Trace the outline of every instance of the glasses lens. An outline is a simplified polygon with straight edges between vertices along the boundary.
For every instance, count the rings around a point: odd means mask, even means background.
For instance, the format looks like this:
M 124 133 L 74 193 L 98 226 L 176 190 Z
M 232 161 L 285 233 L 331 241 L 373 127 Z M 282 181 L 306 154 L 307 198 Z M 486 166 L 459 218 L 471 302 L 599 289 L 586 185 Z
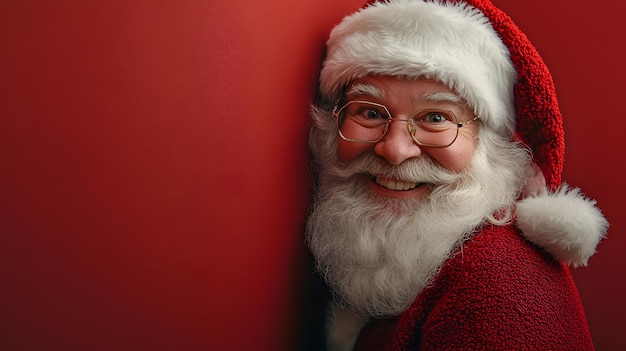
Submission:
M 388 121 L 390 115 L 387 109 L 382 105 L 374 103 L 361 101 L 350 101 L 338 111 L 337 125 L 341 136 L 345 139 L 351 141 L 371 142 L 380 140 L 386 132 Z
M 412 133 L 413 138 L 420 144 L 434 146 L 448 146 L 454 142 L 458 133 L 458 124 L 457 119 L 452 111 L 444 110 L 421 110 L 414 115 L 412 119 L 413 124 Z

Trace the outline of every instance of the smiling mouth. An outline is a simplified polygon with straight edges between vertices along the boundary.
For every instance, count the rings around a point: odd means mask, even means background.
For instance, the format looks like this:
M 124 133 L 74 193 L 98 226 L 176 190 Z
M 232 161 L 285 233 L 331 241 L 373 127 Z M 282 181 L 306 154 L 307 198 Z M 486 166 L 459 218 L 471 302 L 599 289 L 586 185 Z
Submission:
M 379 185 L 388 189 L 398 191 L 405 191 L 414 189 L 421 185 L 425 183 L 419 183 L 390 178 L 381 177 L 377 176 L 373 176 L 372 179 Z

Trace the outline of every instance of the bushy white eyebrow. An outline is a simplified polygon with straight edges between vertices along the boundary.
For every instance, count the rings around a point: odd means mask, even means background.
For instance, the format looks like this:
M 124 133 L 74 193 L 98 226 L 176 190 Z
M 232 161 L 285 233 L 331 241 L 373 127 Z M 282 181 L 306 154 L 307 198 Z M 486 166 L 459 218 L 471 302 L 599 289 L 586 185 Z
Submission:
M 384 91 L 374 86 L 375 85 L 360 83 L 362 84 L 356 84 L 349 87 L 345 94 L 347 98 L 358 96 L 366 96 L 375 98 L 380 99 L 384 98 Z
M 464 105 L 466 101 L 459 96 L 453 93 L 447 92 L 439 92 L 435 93 L 431 93 L 425 94 L 416 98 L 416 103 L 448 103 L 460 105 Z

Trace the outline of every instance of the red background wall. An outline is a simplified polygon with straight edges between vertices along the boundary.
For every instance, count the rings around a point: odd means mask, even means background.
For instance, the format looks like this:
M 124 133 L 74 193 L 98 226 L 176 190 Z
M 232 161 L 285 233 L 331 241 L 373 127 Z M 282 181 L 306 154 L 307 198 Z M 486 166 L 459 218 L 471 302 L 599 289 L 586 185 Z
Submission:
M 622 202 L 626 195 L 626 190 L 621 185 L 625 179 L 622 169 L 624 164 L 623 148 L 626 111 L 621 107 L 625 90 L 623 86 L 626 76 L 623 66 L 626 61 L 626 45 L 622 14 L 626 13 L 626 2 L 615 0 L 593 3 L 582 1 L 543 1 L 537 0 L 518 2 L 494 0 L 496 4 L 508 13 L 525 32 L 538 49 L 553 74 L 565 127 L 566 150 L 564 180 L 573 186 L 580 186 L 585 193 L 596 200 L 611 224 L 607 238 L 600 243 L 587 268 L 580 268 L 573 271 L 585 308 L 597 350 L 622 350 L 626 342 L 626 298 L 626 262 L 622 251 L 626 246 L 626 219 L 624 215 Z
M 0 348 L 8 350 L 275 350 L 295 348 L 302 323 L 300 311 L 308 298 L 305 282 L 311 271 L 302 241 L 302 226 L 310 193 L 306 144 L 307 105 L 314 91 L 323 44 L 331 26 L 361 4 L 362 0 L 301 2 L 282 0 L 260 2 L 111 0 L 104 2 L 71 0 L 45 1 L 2 1 L 0 13 Z M 625 61 L 619 15 L 626 9 L 623 2 L 613 1 L 594 7 L 585 2 L 528 0 L 520 4 L 498 0 L 534 41 L 553 72 L 566 122 L 566 180 L 596 198 L 612 224 L 608 239 L 602 242 L 588 268 L 574 270 L 598 350 L 616 350 L 625 343 L 624 264 L 619 251 L 625 243 L 618 199 L 625 197 L 617 170 L 625 124 L 620 103 L 625 73 L 617 67 Z

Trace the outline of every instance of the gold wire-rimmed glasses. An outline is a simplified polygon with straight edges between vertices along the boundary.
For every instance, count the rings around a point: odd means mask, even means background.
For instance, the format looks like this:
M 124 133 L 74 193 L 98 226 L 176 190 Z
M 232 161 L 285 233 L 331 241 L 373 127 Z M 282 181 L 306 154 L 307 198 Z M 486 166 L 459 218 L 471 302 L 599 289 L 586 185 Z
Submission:
M 408 119 L 400 119 L 392 117 L 386 106 L 374 102 L 355 100 L 349 101 L 339 107 L 341 101 L 337 100 L 333 109 L 333 116 L 335 117 L 339 136 L 344 140 L 352 142 L 375 143 L 383 139 L 393 121 L 406 122 L 409 134 L 417 145 L 442 148 L 450 146 L 458 138 L 458 129 L 479 119 L 478 115 L 469 121 L 459 122 L 453 111 L 442 109 L 423 109 L 416 112 Z

